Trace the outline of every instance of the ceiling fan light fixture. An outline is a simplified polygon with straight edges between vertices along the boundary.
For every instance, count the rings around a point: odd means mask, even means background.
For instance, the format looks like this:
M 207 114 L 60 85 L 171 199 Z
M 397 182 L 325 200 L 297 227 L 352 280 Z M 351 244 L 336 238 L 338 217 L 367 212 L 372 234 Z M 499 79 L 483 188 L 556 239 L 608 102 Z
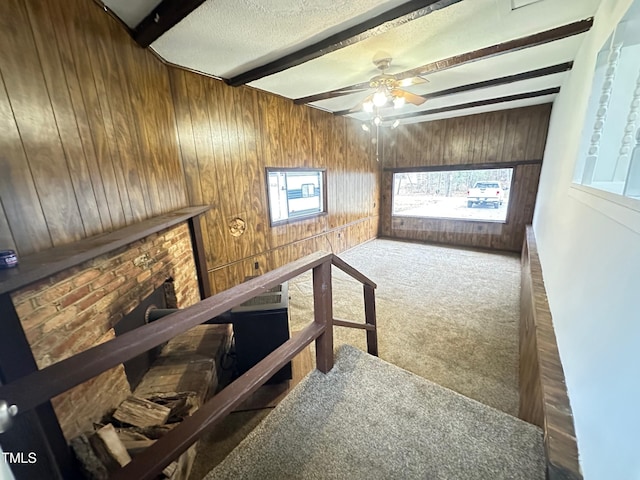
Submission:
M 387 102 L 387 93 L 385 89 L 381 88 L 375 92 L 372 98 L 373 103 L 376 107 L 380 107 L 384 106 Z
M 395 96 L 393 100 L 394 108 L 397 109 L 401 108 L 405 105 L 406 101 L 405 97 L 403 96 Z
M 364 112 L 368 113 L 372 113 L 374 110 L 374 105 L 373 101 L 370 100 L 364 103 L 363 104 L 363 108 Z

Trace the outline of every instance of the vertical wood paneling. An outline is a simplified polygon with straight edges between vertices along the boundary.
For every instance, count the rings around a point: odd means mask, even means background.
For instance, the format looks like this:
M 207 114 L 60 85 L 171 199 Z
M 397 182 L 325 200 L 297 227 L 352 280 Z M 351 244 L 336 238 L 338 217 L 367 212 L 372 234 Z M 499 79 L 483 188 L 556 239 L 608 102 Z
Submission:
M 105 86 L 111 111 L 119 160 L 118 169 L 122 171 L 118 178 L 120 191 L 126 191 L 131 216 L 129 221 L 137 222 L 152 215 L 153 210 L 149 194 L 149 185 L 144 183 L 144 178 L 146 171 L 141 162 L 140 143 L 132 107 L 130 100 L 131 96 L 126 65 L 132 65 L 132 50 L 126 39 L 120 38 L 117 24 L 113 22 L 100 22 L 100 18 L 96 18 L 94 22 L 100 33 L 97 37 L 97 46 L 96 53 L 105 81 Z M 90 12 L 94 17 L 103 13 L 91 8 Z
M 0 87 L 0 153 L 3 171 L 0 177 L 0 195 L 7 224 L 7 230 L 2 235 L 3 240 L 7 237 L 10 228 L 13 234 L 11 243 L 15 246 L 20 241 L 21 251 L 34 251 L 44 249 L 52 246 L 51 241 L 44 216 L 28 165 L 18 130 L 3 82 Z M 4 78 L 0 70 L 0 81 Z
M 54 245 L 66 243 L 82 238 L 84 231 L 81 218 L 52 109 L 41 66 L 24 5 L 16 0 L 10 0 L 2 3 L 0 14 L 0 69 L 26 156 L 41 203 L 51 239 Z M 20 55 L 12 54 L 16 49 L 20 49 Z
M 194 127 L 189 106 L 186 102 L 176 101 L 174 103 L 179 142 L 182 162 L 187 188 L 188 202 L 192 205 L 203 204 L 202 188 L 200 182 L 200 177 L 197 159 L 197 153 L 194 136 Z M 189 97 L 183 71 L 172 69 L 170 73 L 172 93 L 172 96 L 177 99 L 187 98 Z
M 150 54 L 136 56 L 141 66 L 137 92 L 132 96 L 134 100 L 134 110 L 140 138 L 143 146 L 142 153 L 149 166 L 149 170 L 153 177 L 149 181 L 157 186 L 160 203 L 157 207 L 159 211 L 154 214 L 167 212 L 187 202 L 183 176 L 180 166 L 179 152 L 176 135 L 175 120 L 168 75 L 165 68 Z M 139 54 L 143 53 L 139 50 L 135 51 Z
M 184 206 L 188 201 L 174 108 L 167 68 L 148 52 L 135 46 L 125 31 L 96 4 L 79 0 L 40 2 L 33 0 L 11 0 L 0 4 L 0 74 L 2 78 L 2 169 L 6 174 L 0 182 L 0 195 L 12 241 L 22 255 L 103 232 Z
M 370 219 L 378 215 L 379 166 L 373 159 L 368 136 L 363 136 L 359 124 L 319 111 L 294 105 L 288 100 L 247 88 L 233 89 L 220 82 L 191 73 L 169 69 L 180 137 L 187 140 L 181 151 L 191 198 L 199 198 L 215 207 L 205 216 L 203 228 L 208 232 L 207 257 L 211 283 L 217 292 L 243 281 L 245 276 L 270 270 L 321 248 L 342 251 L 377 236 L 377 222 Z M 327 215 L 275 227 L 269 225 L 265 170 L 267 166 L 278 167 L 310 167 L 327 169 Z M 227 224 L 234 216 L 240 216 L 246 223 L 245 233 L 238 237 L 231 236 Z
M 485 129 L 485 137 L 488 141 L 484 142 L 487 146 L 485 158 L 485 162 L 490 163 L 502 161 L 502 157 L 501 159 L 507 128 L 506 117 L 504 111 L 492 112 L 489 117 L 489 122 L 488 129 Z
M 199 205 L 208 204 L 213 205 L 213 209 L 208 211 L 205 215 L 213 215 L 217 212 L 216 205 L 218 198 L 205 200 L 202 188 L 195 138 L 194 134 L 195 130 L 189 104 L 182 101 L 175 101 L 174 103 L 179 142 L 188 202 L 191 205 Z M 170 73 L 172 96 L 176 99 L 184 99 L 189 98 L 185 77 L 182 71 L 172 69 Z M 215 261 L 215 252 L 206 247 L 205 252 L 206 263 L 212 265 Z M 209 231 L 205 228 L 201 228 L 203 244 L 208 246 L 210 244 Z
M 59 25 L 55 30 L 55 36 L 70 97 L 73 109 L 73 118 L 69 117 L 67 121 L 75 121 L 80 139 L 82 152 L 87 165 L 91 181 L 91 186 L 96 199 L 102 229 L 108 232 L 112 227 L 112 221 L 109 207 L 96 152 L 83 98 L 78 75 L 76 71 L 76 65 L 73 59 L 69 37 L 64 26 L 64 18 L 57 2 L 49 2 L 48 6 L 53 25 Z M 90 197 L 87 201 L 91 201 Z
M 127 160 L 126 156 L 128 152 L 124 151 L 123 140 L 118 134 L 114 119 L 116 110 L 111 106 L 116 104 L 116 99 L 111 97 L 110 86 L 119 81 L 111 77 L 104 45 L 108 31 L 106 23 L 98 20 L 93 14 L 95 10 L 91 9 L 82 14 L 83 31 L 78 33 L 82 36 L 87 47 L 89 64 L 92 72 L 103 124 L 106 144 L 112 164 L 115 183 L 114 188 L 118 193 L 124 215 L 124 224 L 131 224 L 135 221 L 131 204 L 130 195 L 123 171 L 123 166 Z
M 228 129 L 225 112 L 221 108 L 221 102 L 225 102 L 220 96 L 217 83 L 208 82 L 206 78 L 198 78 L 205 95 L 205 100 L 209 117 L 209 125 L 210 131 L 206 130 L 207 125 L 204 123 L 200 125 L 202 135 L 212 135 L 212 155 L 207 158 L 201 158 L 200 166 L 203 177 L 203 187 L 207 180 L 205 170 L 211 171 L 207 190 L 211 190 L 218 199 L 218 214 L 217 223 L 214 227 L 217 232 L 212 236 L 216 250 L 222 251 L 224 256 L 224 262 L 230 262 L 240 257 L 237 243 L 235 239 L 229 235 L 228 225 L 230 221 L 240 211 L 235 190 L 225 192 L 227 188 L 233 188 L 233 179 L 231 161 L 229 154 L 228 137 Z
M 44 3 L 31 0 L 26 4 L 32 24 L 35 19 L 40 19 L 39 28 L 32 28 L 46 84 L 63 148 L 68 165 L 75 195 L 84 200 L 78 203 L 86 235 L 93 235 L 101 232 L 103 227 L 95 194 L 92 188 L 90 175 L 80 139 L 77 124 L 73 121 L 74 117 L 73 109 L 56 42 L 51 40 L 55 38 L 55 31 Z
M 242 104 L 236 89 L 224 88 L 220 82 L 215 82 L 220 100 L 220 113 L 225 112 L 224 119 L 227 129 L 227 138 L 228 152 L 226 157 L 230 163 L 230 182 L 226 184 L 233 192 L 233 197 L 235 201 L 235 209 L 230 217 L 240 217 L 246 222 L 249 214 L 246 208 L 250 207 L 250 190 L 246 155 L 244 144 L 243 110 L 250 108 L 250 104 L 246 105 Z M 243 236 L 233 238 L 236 245 L 238 258 L 247 258 L 252 252 L 252 247 L 255 229 L 255 222 L 251 221 Z M 229 217 L 228 221 L 233 220 Z
M 266 195 L 266 183 L 263 179 L 264 173 L 264 164 L 258 146 L 258 142 L 261 138 L 255 114 L 257 101 L 256 100 L 257 92 L 253 90 L 244 89 L 236 89 L 239 103 L 243 106 L 241 113 L 241 118 L 243 141 L 241 142 L 244 148 L 247 188 L 247 193 L 245 201 L 249 215 L 252 220 L 250 227 L 251 239 L 252 243 L 251 248 L 252 252 L 262 252 L 266 250 L 265 232 L 268 227 L 268 220 L 265 216 L 266 212 L 263 206 Z
M 206 89 L 202 78 L 194 75 L 185 75 L 177 71 L 185 80 L 186 90 L 174 90 L 175 94 L 179 92 L 187 95 L 187 97 L 175 97 L 175 104 L 185 103 L 189 108 L 193 131 L 196 158 L 187 158 L 188 152 L 183 150 L 183 159 L 187 162 L 194 162 L 198 167 L 193 173 L 199 177 L 188 183 L 188 189 L 201 187 L 202 201 L 206 204 L 212 205 L 212 209 L 206 215 L 203 229 L 210 241 L 215 238 L 225 238 L 224 233 L 225 218 L 221 205 L 221 197 L 217 188 L 221 180 L 215 167 L 215 156 L 213 142 L 219 142 L 220 135 L 213 130 Z M 221 245 L 217 243 L 217 248 L 206 248 L 208 261 L 228 261 L 228 249 L 225 243 Z M 179 116 L 178 124 L 183 120 Z
M 51 7 L 57 14 L 58 22 L 54 22 L 59 30 L 66 29 L 72 58 L 78 78 L 83 107 L 88 123 L 88 129 L 91 135 L 101 182 L 106 196 L 105 202 L 109 211 L 111 227 L 115 229 L 125 225 L 125 212 L 117 184 L 115 171 L 112 160 L 98 93 L 92 69 L 89 51 L 85 42 L 83 12 L 76 9 L 63 10 L 61 3 L 56 2 Z
M 374 159 L 369 136 L 363 134 L 358 124 L 249 88 L 234 89 L 212 79 L 165 66 L 148 51 L 137 47 L 120 25 L 93 2 L 78 0 L 39 2 L 35 0 L 10 0 L 0 3 L 0 81 L 0 158 L 3 174 L 0 178 L 0 239 L 3 247 L 17 246 L 21 255 L 107 231 L 190 204 L 209 204 L 211 208 L 202 221 L 207 263 L 216 291 L 240 282 L 246 275 L 269 270 L 320 248 L 331 248 L 338 252 L 376 236 L 380 170 Z M 329 214 L 273 228 L 269 226 L 265 166 L 327 168 Z M 238 215 L 248 227 L 241 237 L 231 237 L 228 223 Z
M 347 206 L 342 197 L 342 194 L 347 186 L 345 180 L 345 166 L 349 153 L 347 141 L 346 124 L 346 118 L 341 121 L 336 123 L 332 122 L 328 141 L 336 142 L 330 150 L 331 159 L 326 163 L 332 167 L 326 174 L 332 178 L 332 190 L 333 200 L 335 207 L 332 228 L 336 228 L 340 225 L 347 223 L 346 216 L 346 210 Z
M 385 168 L 413 168 L 437 166 L 516 162 L 542 159 L 551 109 L 549 104 L 403 126 L 390 132 L 386 140 L 384 163 Z M 391 217 L 392 201 L 392 171 L 384 172 L 381 186 L 383 190 L 380 233 L 384 236 L 449 244 L 517 251 L 521 248 L 525 227 L 532 219 L 540 172 L 540 164 L 528 165 L 519 165 L 514 168 L 514 179 L 506 223 L 500 223 L 395 217 Z

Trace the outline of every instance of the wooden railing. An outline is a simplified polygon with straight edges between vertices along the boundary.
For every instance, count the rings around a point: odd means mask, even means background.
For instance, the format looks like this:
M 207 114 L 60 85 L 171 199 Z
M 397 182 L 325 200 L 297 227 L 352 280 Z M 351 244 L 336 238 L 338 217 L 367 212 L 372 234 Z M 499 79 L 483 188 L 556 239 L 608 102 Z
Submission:
M 316 365 L 319 370 L 326 373 L 333 367 L 333 325 L 366 329 L 368 352 L 377 356 L 377 336 L 374 291 L 377 285 L 361 273 L 331 253 L 318 252 L 262 275 L 204 300 L 196 304 L 122 335 L 114 339 L 0 387 L 0 399 L 17 406 L 19 413 L 30 411 L 54 397 L 182 333 L 219 315 L 265 291 L 295 277 L 313 268 L 314 320 L 305 329 L 286 342 L 206 403 L 191 416 L 113 475 L 112 479 L 127 480 L 155 479 L 162 469 L 178 457 L 206 431 L 223 418 L 267 381 L 270 377 L 312 342 L 316 340 Z M 331 270 L 332 264 L 363 284 L 365 304 L 365 324 L 333 318 Z

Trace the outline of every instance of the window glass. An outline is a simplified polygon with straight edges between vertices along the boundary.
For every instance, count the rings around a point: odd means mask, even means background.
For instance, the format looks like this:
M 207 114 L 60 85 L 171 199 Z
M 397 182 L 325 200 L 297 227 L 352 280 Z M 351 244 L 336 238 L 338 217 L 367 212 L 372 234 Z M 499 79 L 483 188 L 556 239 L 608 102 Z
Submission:
M 283 169 L 267 168 L 267 174 L 268 194 L 270 217 L 272 225 L 288 221 L 317 215 L 326 211 L 324 198 L 325 170 L 316 169 Z
M 393 201 L 392 214 L 396 216 L 405 216 L 505 222 L 507 213 L 513 168 L 494 169 L 449 170 L 393 173 Z

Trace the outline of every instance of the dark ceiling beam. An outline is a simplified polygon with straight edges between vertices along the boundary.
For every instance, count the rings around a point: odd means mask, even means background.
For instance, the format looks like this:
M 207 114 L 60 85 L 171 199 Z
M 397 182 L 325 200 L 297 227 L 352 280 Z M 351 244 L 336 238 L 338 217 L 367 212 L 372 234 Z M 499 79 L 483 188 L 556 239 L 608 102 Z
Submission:
M 377 16 L 366 20 L 359 24 L 355 25 L 306 47 L 265 64 L 227 79 L 226 83 L 232 86 L 239 86 L 282 71 L 385 32 L 404 24 L 461 1 L 462 0 L 412 0 Z
M 368 82 L 367 85 L 363 87 L 356 88 L 352 86 L 344 89 L 335 90 L 319 94 L 315 94 L 310 96 L 298 98 L 293 100 L 294 104 L 301 105 L 328 99 L 361 92 L 369 89 L 370 87 Z
M 501 43 L 463 54 L 457 55 L 396 74 L 396 78 L 401 79 L 430 74 L 442 71 L 458 66 L 532 47 L 538 46 L 587 32 L 593 26 L 593 16 L 586 19 L 535 34 Z M 322 93 L 293 100 L 295 104 L 310 103 L 349 94 L 368 87 L 369 81 Z
M 438 91 L 427 93 L 419 96 L 425 99 L 430 99 L 466 92 L 508 84 L 546 76 L 564 72 L 570 70 L 573 65 L 573 61 L 564 63 L 507 76 L 492 79 L 460 86 Z M 340 116 L 360 112 L 361 107 L 333 112 L 335 116 Z
M 133 30 L 132 35 L 135 41 L 142 47 L 146 48 L 163 34 L 169 30 L 202 4 L 206 0 L 162 0 Z
M 482 100 L 467 103 L 463 104 L 453 105 L 427 110 L 392 116 L 386 116 L 382 118 L 383 121 L 400 120 L 460 110 L 471 108 L 497 104 L 538 97 L 556 94 L 560 92 L 560 87 L 555 87 L 542 90 Z

